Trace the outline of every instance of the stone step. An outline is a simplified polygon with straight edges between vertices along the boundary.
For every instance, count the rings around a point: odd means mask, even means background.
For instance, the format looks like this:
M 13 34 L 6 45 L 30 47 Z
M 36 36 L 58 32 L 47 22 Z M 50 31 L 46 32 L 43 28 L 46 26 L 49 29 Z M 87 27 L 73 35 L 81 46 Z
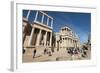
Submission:
M 45 47 L 43 46 L 38 46 L 34 48 L 25 48 L 26 52 L 25 50 L 25 54 L 32 54 L 33 56 L 33 52 L 35 48 L 36 50 L 36 56 L 39 56 L 43 54 L 44 52 Z

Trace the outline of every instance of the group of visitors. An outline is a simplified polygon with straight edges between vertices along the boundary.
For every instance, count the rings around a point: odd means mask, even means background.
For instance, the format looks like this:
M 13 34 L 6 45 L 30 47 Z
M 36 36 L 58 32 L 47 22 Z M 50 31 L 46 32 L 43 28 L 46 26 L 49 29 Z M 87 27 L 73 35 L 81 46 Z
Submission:
M 79 53 L 79 49 L 77 48 L 76 48 L 70 47 L 72 48 L 68 48 L 67 51 L 71 56 Z
M 52 56 L 52 53 L 50 49 L 48 48 L 50 47 L 44 47 L 43 55 L 44 54 L 45 55 Z M 37 57 L 36 56 L 37 50 L 35 48 L 33 51 L 33 58 Z

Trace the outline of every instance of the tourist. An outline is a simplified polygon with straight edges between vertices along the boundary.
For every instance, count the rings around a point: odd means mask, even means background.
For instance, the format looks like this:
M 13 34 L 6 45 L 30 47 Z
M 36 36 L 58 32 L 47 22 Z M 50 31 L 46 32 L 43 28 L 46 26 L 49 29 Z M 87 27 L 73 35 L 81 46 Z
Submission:
M 23 55 L 25 53 L 25 49 L 23 49 Z
M 47 52 L 47 49 L 45 47 L 44 52 L 44 56 Z
M 36 49 L 34 49 L 33 54 L 33 59 L 35 57 L 36 53 Z

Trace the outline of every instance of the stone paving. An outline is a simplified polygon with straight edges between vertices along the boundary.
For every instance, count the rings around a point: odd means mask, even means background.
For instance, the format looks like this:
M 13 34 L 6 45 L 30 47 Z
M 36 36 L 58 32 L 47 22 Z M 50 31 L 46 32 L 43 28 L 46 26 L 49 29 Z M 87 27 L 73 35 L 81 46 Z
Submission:
M 90 59 L 90 51 L 87 51 L 87 57 L 83 58 L 82 56 L 81 58 L 81 54 L 72 55 L 72 56 L 66 52 L 68 51 L 66 50 L 63 48 L 62 48 L 58 51 L 56 51 L 56 47 L 54 52 L 53 52 L 51 56 L 48 55 L 50 54 L 44 54 L 42 51 L 42 54 L 38 55 L 36 55 L 33 59 L 33 52 L 32 54 L 33 50 L 34 49 L 28 49 L 22 56 L 23 60 L 21 60 L 25 63 L 30 62 L 39 62 L 52 61 L 61 61 L 74 60 L 79 60 Z M 42 48 L 43 47 L 39 48 L 42 49 Z

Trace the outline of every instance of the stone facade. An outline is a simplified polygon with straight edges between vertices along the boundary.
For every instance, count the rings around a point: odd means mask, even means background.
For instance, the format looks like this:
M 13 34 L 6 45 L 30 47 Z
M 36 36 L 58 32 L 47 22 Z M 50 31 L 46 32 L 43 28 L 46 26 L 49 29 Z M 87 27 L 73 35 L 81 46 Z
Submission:
M 32 15 L 33 10 L 28 10 L 27 16 L 22 18 L 24 19 L 21 21 L 23 22 L 22 26 L 23 34 L 23 58 L 22 56 L 23 60 L 21 61 L 25 62 L 29 62 L 46 61 L 51 61 L 68 60 L 77 60 L 81 59 L 81 55 L 80 51 L 81 47 L 79 38 L 74 31 L 70 28 L 66 26 L 65 27 L 61 27 L 60 31 L 55 33 L 54 31 L 53 33 L 53 19 L 54 21 L 53 17 L 50 16 L 44 11 L 45 12 L 41 11 L 35 11 L 34 19 L 31 23 L 29 20 L 31 15 L 31 19 L 33 19 L 31 13 Z M 89 44 L 91 41 L 89 37 L 88 42 Z
M 56 33 L 53 33 L 53 17 L 49 16 L 49 15 L 42 11 L 36 11 L 34 20 L 31 24 L 29 21 L 30 20 L 28 20 L 31 13 L 31 10 L 29 10 L 26 17 L 23 17 L 23 26 L 22 24 L 23 28 L 23 49 L 29 51 L 29 49 L 31 53 L 35 50 L 37 51 L 37 55 L 39 55 L 43 54 L 44 50 L 47 49 L 53 52 L 57 49 L 58 50 L 62 48 L 71 48 L 69 47 L 76 48 L 80 48 L 80 41 L 78 36 L 76 36 L 76 34 L 68 27 L 61 27 L 61 28 L 60 32 Z M 55 34 L 57 35 L 54 35 Z
M 31 11 L 28 11 L 26 18 L 23 18 L 23 48 L 26 49 L 31 49 L 29 48 L 34 49 L 36 49 L 37 50 L 41 48 L 43 48 L 42 51 L 40 51 L 38 52 L 43 52 L 43 50 L 46 49 L 44 48 L 48 46 L 50 49 L 52 45 L 52 32 L 53 18 L 45 13 L 41 11 L 36 11 L 35 18 L 32 24 L 29 23 L 28 18 L 30 14 Z M 40 15 L 38 14 L 41 14 L 41 20 L 40 17 L 39 18 Z
M 77 35 L 68 27 L 62 27 L 60 31 L 61 32 L 56 33 L 56 47 L 63 48 L 70 48 L 71 47 L 76 48 L 80 48 L 80 41 L 78 37 L 79 36 L 75 36 Z

